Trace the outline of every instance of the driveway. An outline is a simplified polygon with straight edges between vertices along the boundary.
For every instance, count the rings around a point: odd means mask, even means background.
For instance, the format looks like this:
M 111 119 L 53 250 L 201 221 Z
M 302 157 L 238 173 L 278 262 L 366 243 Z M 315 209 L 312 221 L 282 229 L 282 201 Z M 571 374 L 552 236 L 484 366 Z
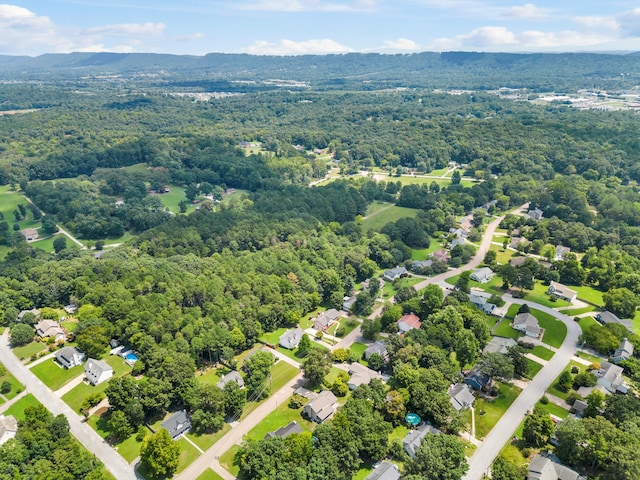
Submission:
M 17 358 L 9 347 L 8 328 L 0 338 L 0 357 L 7 370 L 20 382 L 25 386 L 25 390 L 32 394 L 55 415 L 62 414 L 67 418 L 71 432 L 89 452 L 95 455 L 118 480 L 136 480 L 133 470 L 121 456 L 111 447 L 89 426 L 81 421 L 80 417 L 45 385 L 24 365 Z

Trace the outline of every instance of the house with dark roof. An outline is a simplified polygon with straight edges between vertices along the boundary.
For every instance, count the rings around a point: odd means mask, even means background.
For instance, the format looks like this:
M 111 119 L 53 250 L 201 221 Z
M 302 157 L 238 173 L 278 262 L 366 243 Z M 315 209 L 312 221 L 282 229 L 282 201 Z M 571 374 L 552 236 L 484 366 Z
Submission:
M 405 267 L 398 267 L 385 271 L 383 275 L 383 279 L 388 282 L 392 282 L 399 278 L 406 276 L 408 273 Z
M 186 411 L 185 410 L 181 410 L 174 413 L 166 420 L 161 423 L 161 427 L 166 429 L 174 440 L 178 439 L 182 435 L 188 432 L 191 428 L 191 423 Z
M 510 348 L 515 346 L 518 344 L 514 339 L 496 336 L 494 336 L 487 344 L 483 350 L 483 354 L 488 353 L 494 353 L 507 354 Z
M 477 368 L 474 368 L 465 375 L 463 382 L 468 385 L 475 390 L 481 390 L 485 387 L 491 385 L 491 376 L 482 372 Z
M 351 376 L 347 383 L 347 384 L 351 390 L 355 389 L 359 386 L 365 384 L 369 384 L 371 380 L 376 379 L 383 380 L 382 375 L 375 371 L 357 362 L 354 362 L 350 364 L 348 372 Z
M 404 334 L 413 329 L 420 329 L 421 325 L 420 319 L 417 315 L 413 314 L 408 314 L 402 316 L 398 322 L 398 328 L 400 334 Z
M 354 296 L 345 296 L 343 299 L 343 306 L 342 308 L 345 312 L 350 313 L 351 309 L 355 303 L 357 299 L 357 295 L 352 295 Z
M 627 338 L 624 338 L 621 342 L 619 348 L 617 349 L 612 357 L 612 361 L 615 363 L 618 363 L 622 361 L 628 360 L 632 357 L 634 352 L 634 348 L 633 343 L 629 342 Z
M 586 480 L 586 478 L 580 475 L 575 471 L 544 455 L 538 454 L 532 460 L 528 468 L 527 480 Z
M 383 462 L 368 475 L 364 480 L 398 480 L 402 477 L 396 465 L 395 465 L 387 461 Z
M 413 271 L 417 270 L 431 267 L 433 265 L 433 261 L 431 260 L 426 260 L 420 261 L 416 260 L 412 262 L 411 267 Z
M 544 217 L 544 212 L 540 209 L 539 208 L 535 208 L 535 209 L 528 210 L 527 214 L 526 215 L 536 220 L 540 220 Z
M 319 393 L 317 397 L 312 400 L 303 407 L 303 412 L 307 418 L 316 423 L 321 423 L 332 415 L 337 410 L 337 398 L 330 390 L 324 390 Z
M 279 345 L 287 349 L 292 350 L 298 347 L 300 341 L 304 335 L 304 331 L 299 327 L 288 330 L 279 337 Z
M 515 256 L 517 257 L 512 257 L 510 260 L 510 265 L 517 268 L 522 266 L 525 264 L 527 257 L 523 256 Z
M 282 427 L 277 430 L 272 432 L 268 432 L 265 436 L 265 438 L 278 437 L 285 438 L 290 435 L 296 433 L 302 433 L 303 431 L 302 427 L 294 420 L 287 425 Z
M 547 294 L 551 295 L 569 302 L 573 302 L 577 297 L 577 291 L 571 289 L 564 285 L 557 282 L 551 281 L 548 289 Z
M 16 436 L 18 428 L 18 423 L 16 418 L 10 415 L 6 416 L 0 414 L 0 446 Z
M 215 385 L 223 390 L 226 384 L 232 381 L 236 383 L 240 388 L 244 388 L 245 384 L 243 379 L 239 372 L 235 371 L 232 371 L 227 374 L 222 376 L 220 380 Z
M 494 277 L 495 273 L 488 267 L 483 267 L 475 271 L 470 275 L 470 279 L 482 283 L 487 283 Z
M 483 296 L 477 295 L 473 293 L 467 294 L 470 302 L 485 313 L 491 315 L 494 311 L 497 305 L 489 302 L 487 298 Z
M 434 427 L 428 424 L 424 424 L 413 430 L 407 433 L 403 440 L 403 446 L 405 451 L 411 458 L 415 458 L 417 450 L 420 446 L 423 439 L 429 434 L 441 434 L 442 432 Z
M 540 336 L 542 330 L 539 326 L 538 321 L 536 317 L 529 313 L 518 313 L 514 319 L 512 325 L 513 328 L 529 337 L 536 338 Z
M 109 379 L 113 376 L 113 368 L 107 363 L 105 361 L 89 358 L 85 364 L 84 369 L 85 377 L 88 383 L 95 386 Z
M 59 350 L 55 354 L 55 358 L 58 363 L 62 366 L 67 369 L 80 365 L 81 365 L 85 358 L 85 354 L 76 347 L 66 346 Z
M 364 357 L 366 361 L 374 354 L 379 354 L 386 362 L 388 359 L 388 353 L 386 345 L 379 341 L 377 341 L 372 344 L 368 346 L 364 353 Z
M 582 416 L 585 410 L 588 406 L 588 404 L 584 401 L 577 399 L 572 406 L 572 410 L 575 411 L 576 416 Z
M 336 309 L 330 309 L 326 311 L 319 314 L 316 318 L 313 323 L 313 328 L 318 331 L 325 331 L 339 319 L 341 315 Z
M 603 311 L 599 312 L 595 315 L 595 319 L 599 322 L 603 324 L 613 323 L 616 324 L 620 324 L 626 327 L 629 331 L 633 333 L 632 322 L 629 320 L 620 319 L 619 317 L 612 313 L 608 311 Z
M 467 408 L 471 407 L 475 399 L 473 394 L 469 385 L 464 383 L 458 383 L 451 386 L 448 392 L 450 399 L 451 405 L 456 411 L 460 411 Z

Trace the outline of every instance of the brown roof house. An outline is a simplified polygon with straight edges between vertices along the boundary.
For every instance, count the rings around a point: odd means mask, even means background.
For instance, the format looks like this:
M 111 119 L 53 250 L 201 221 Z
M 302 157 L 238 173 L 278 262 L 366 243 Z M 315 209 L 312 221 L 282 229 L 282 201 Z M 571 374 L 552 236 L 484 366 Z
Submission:
M 351 377 L 347 384 L 351 390 L 355 389 L 359 386 L 363 384 L 368 384 L 375 378 L 381 380 L 383 379 L 382 375 L 375 371 L 359 363 L 354 362 L 350 364 L 349 369 L 349 373 Z
M 413 314 L 408 314 L 402 316 L 398 322 L 399 333 L 403 334 L 413 329 L 420 329 L 421 325 L 420 319 L 417 315 Z
M 312 422 L 320 423 L 330 417 L 337 409 L 337 398 L 330 390 L 323 390 L 319 395 L 304 406 L 303 412 Z
M 48 319 L 44 319 L 39 322 L 35 325 L 36 333 L 42 338 L 53 338 L 57 341 L 60 340 L 64 340 L 66 337 L 66 333 L 64 329 L 60 326 L 58 322 Z
M 39 239 L 39 236 L 38 229 L 34 228 L 26 228 L 21 231 L 21 233 L 25 238 L 27 242 L 31 242 L 35 241 Z
M 341 316 L 340 312 L 335 309 L 330 309 L 320 314 L 316 318 L 313 323 L 313 328 L 318 331 L 325 331 L 334 323 L 338 320 Z

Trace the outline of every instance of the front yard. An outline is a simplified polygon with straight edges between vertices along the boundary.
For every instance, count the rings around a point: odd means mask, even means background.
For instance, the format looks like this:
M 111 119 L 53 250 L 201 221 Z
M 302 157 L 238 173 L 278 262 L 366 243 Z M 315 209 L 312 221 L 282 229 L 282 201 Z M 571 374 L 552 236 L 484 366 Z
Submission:
M 494 401 L 487 401 L 481 398 L 476 399 L 474 406 L 475 410 L 476 438 L 483 439 L 497 423 L 519 394 L 521 389 L 515 386 L 506 384 L 498 381 L 497 385 L 499 388 L 499 395 Z
M 73 379 L 83 374 L 84 370 L 83 365 L 76 366 L 69 369 L 65 369 L 57 364 L 54 359 L 49 359 L 35 366 L 31 370 L 39 379 L 53 391 L 57 390 Z

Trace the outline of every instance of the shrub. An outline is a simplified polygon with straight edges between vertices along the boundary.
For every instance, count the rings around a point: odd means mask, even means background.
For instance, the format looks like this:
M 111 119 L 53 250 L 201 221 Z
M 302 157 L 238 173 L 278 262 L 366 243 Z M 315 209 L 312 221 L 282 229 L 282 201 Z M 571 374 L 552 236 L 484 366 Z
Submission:
M 578 367 L 574 365 L 574 366 L 571 367 L 571 373 L 574 374 L 578 374 L 580 370 L 579 369 Z
M 573 405 L 577 400 L 584 400 L 584 398 L 579 394 L 575 391 L 571 391 L 568 396 L 566 400 L 566 401 L 569 405 Z
M 8 381 L 3 381 L 1 386 L 0 387 L 0 393 L 5 394 L 9 393 L 10 392 L 12 388 L 12 384 Z
M 540 400 L 541 403 L 545 405 L 548 404 L 549 404 L 549 398 L 547 396 L 543 396 Z
M 288 404 L 289 408 L 293 409 L 297 409 L 301 408 L 306 404 L 308 400 L 306 398 L 299 394 L 294 394 L 291 398 Z

